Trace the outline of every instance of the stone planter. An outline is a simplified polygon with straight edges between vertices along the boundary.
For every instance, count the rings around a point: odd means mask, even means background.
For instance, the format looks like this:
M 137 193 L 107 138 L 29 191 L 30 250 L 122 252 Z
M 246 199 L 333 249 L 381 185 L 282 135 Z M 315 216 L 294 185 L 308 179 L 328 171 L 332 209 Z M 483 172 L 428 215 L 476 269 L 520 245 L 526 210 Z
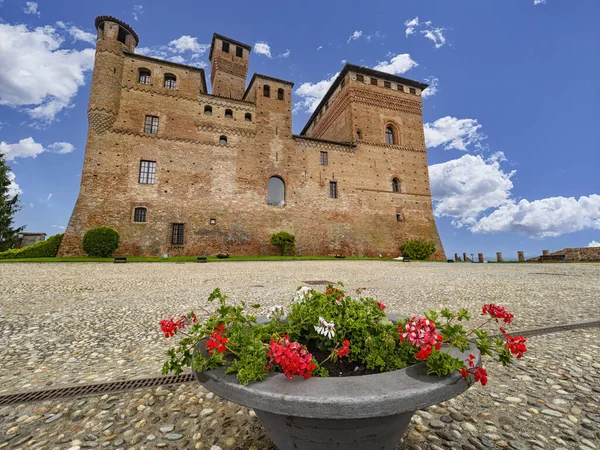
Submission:
M 457 373 L 442 377 L 427 375 L 425 361 L 407 368 L 387 373 L 350 377 L 311 378 L 307 380 L 297 377 L 290 381 L 281 373 L 270 374 L 263 382 L 257 382 L 244 386 L 237 382 L 235 374 L 225 374 L 225 367 L 203 372 L 194 371 L 195 376 L 206 389 L 227 400 L 253 409 L 273 442 L 281 450 L 393 450 L 405 433 L 411 418 L 416 410 L 440 403 L 456 396 L 468 389 L 468 383 Z M 449 353 L 459 358 L 466 359 L 469 353 L 475 354 L 480 365 L 480 355 L 475 347 L 463 353 L 454 348 Z M 204 340 L 196 346 L 196 351 L 205 351 Z

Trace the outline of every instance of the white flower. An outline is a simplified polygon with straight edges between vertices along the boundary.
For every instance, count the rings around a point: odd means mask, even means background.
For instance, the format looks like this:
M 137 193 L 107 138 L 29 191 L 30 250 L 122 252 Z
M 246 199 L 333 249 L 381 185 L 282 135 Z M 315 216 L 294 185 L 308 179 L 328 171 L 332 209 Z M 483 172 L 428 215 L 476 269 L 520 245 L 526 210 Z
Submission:
M 331 322 L 327 322 L 324 318 L 320 317 L 319 318 L 319 326 L 314 326 L 316 332 L 322 335 L 331 339 L 334 337 L 335 333 L 335 326 L 333 321 Z
M 308 299 L 312 298 L 312 288 L 308 287 L 304 286 L 306 287 L 302 287 L 297 290 L 293 299 L 293 302 L 298 303 L 302 303 L 307 299 Z
M 272 319 L 274 318 L 278 320 L 284 320 L 287 318 L 288 310 L 282 305 L 276 305 L 271 307 L 270 306 L 267 316 L 267 318 Z

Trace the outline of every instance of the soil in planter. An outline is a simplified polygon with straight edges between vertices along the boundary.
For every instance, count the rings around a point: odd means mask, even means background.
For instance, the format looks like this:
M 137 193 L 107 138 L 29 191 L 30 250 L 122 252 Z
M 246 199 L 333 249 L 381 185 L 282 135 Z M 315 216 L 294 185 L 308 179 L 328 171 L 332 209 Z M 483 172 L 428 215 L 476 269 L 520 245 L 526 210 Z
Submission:
M 358 376 L 379 373 L 379 371 L 368 369 L 356 362 L 349 362 L 347 357 L 339 358 L 335 363 L 330 359 L 321 365 L 328 371 L 330 377 L 339 377 Z M 327 358 L 330 354 L 321 351 L 311 344 L 309 344 L 307 348 L 309 352 L 313 355 L 313 359 L 319 362 L 319 363 Z

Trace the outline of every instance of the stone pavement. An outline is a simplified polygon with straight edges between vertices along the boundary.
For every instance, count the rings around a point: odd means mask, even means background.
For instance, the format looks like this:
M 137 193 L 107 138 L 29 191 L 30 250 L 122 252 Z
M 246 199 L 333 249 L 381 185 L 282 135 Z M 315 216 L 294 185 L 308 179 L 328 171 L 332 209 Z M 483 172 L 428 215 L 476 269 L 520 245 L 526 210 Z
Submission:
M 171 314 L 182 314 L 204 299 L 218 285 L 235 300 L 260 301 L 265 307 L 278 303 L 306 280 L 346 281 L 347 290 L 365 286 L 391 310 L 411 315 L 430 308 L 467 306 L 475 313 L 483 302 L 501 303 L 516 314 L 515 329 L 600 318 L 600 299 L 596 282 L 600 277 L 600 265 L 476 265 L 464 264 L 328 261 L 307 262 L 184 264 L 131 264 L 116 266 L 105 264 L 0 264 L 0 337 L 0 394 L 82 383 L 157 376 L 169 342 L 160 336 L 157 321 Z M 508 371 L 488 361 L 489 380 L 487 387 L 475 386 L 458 398 L 417 413 L 400 449 L 583 449 L 600 449 L 600 330 L 592 328 L 529 338 L 529 355 Z M 0 408 L 0 448 L 134 448 L 267 449 L 274 448 L 250 410 L 219 399 L 195 384 L 140 390 L 120 394 L 32 403 Z

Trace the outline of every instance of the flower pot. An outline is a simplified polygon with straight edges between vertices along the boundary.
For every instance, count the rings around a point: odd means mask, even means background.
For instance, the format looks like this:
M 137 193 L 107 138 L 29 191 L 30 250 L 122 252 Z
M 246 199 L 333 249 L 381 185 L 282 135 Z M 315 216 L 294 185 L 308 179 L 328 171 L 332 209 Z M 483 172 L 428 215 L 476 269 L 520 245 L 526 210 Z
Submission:
M 226 367 L 200 372 L 194 371 L 195 376 L 206 389 L 227 400 L 253 409 L 275 445 L 282 450 L 393 450 L 405 433 L 411 418 L 416 410 L 436 404 L 454 397 L 468 389 L 468 383 L 457 373 L 442 377 L 427 375 L 425 361 L 407 368 L 390 372 L 350 377 L 311 378 L 307 380 L 297 377 L 290 381 L 281 373 L 272 373 L 262 382 L 255 382 L 245 386 L 238 383 L 235 374 L 225 374 Z M 448 350 L 455 357 L 466 359 L 469 353 L 476 355 L 476 363 L 480 365 L 480 355 L 475 348 L 462 353 L 455 348 Z M 205 352 L 205 341 L 200 341 L 195 350 Z

